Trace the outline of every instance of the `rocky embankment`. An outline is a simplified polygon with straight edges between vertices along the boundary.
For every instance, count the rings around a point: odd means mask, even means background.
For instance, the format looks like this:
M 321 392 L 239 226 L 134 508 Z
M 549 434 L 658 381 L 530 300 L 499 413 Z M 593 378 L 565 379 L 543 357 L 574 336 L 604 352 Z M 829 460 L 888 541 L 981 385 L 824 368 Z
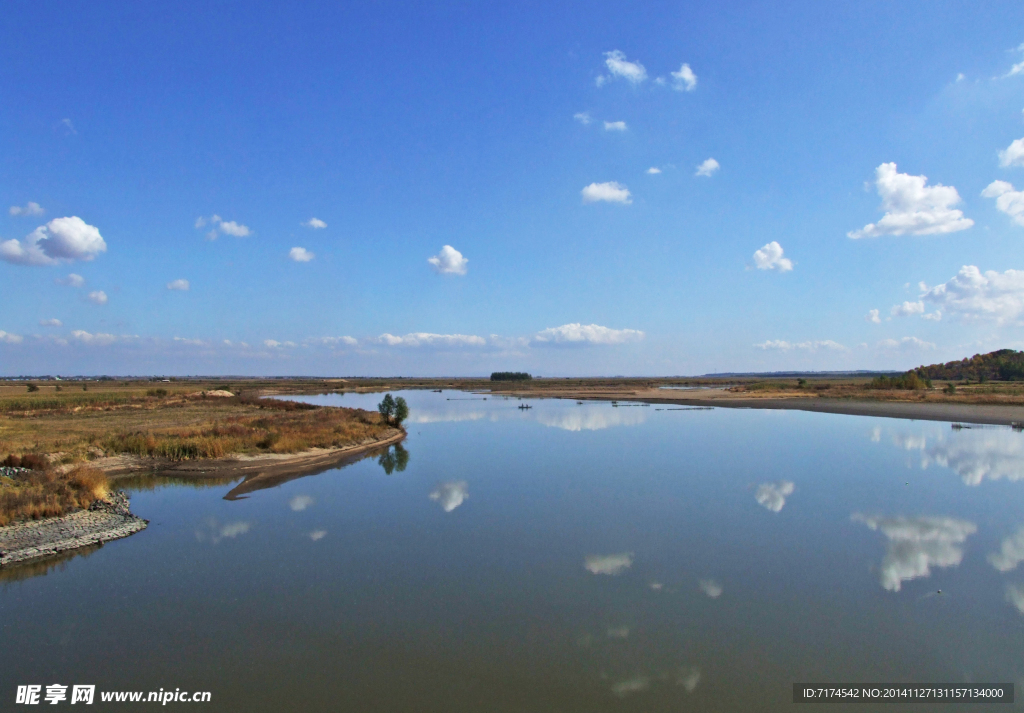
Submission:
M 105 500 L 96 501 L 86 510 L 81 510 L 64 516 L 17 523 L 0 528 L 0 568 L 16 563 L 54 555 L 65 551 L 126 537 L 148 527 L 148 522 L 132 514 L 129 510 L 129 499 L 123 491 L 116 491 Z

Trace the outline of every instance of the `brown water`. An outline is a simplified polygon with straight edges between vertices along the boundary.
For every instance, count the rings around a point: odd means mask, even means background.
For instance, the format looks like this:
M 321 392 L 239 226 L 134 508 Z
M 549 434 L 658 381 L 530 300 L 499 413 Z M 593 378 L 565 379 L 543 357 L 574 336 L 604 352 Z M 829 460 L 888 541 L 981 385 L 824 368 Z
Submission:
M 196 488 L 173 480 L 131 483 L 133 512 L 152 521 L 145 532 L 50 566 L 4 572 L 0 582 L 0 709 L 13 708 L 18 684 L 95 684 L 98 690 L 210 690 L 211 704 L 169 703 L 168 708 L 238 711 L 568 711 L 791 710 L 793 682 L 1006 682 L 1024 684 L 1024 434 L 1000 428 L 954 430 L 949 424 L 802 413 L 745 410 L 673 411 L 659 407 L 547 401 L 469 400 L 469 394 L 408 392 L 412 412 L 404 454 L 393 450 L 340 468 L 255 490 L 236 481 Z M 380 396 L 310 397 L 313 401 L 373 407 Z M 800 710 L 842 710 L 847 706 L 800 704 Z M 89 710 L 126 708 L 98 702 Z

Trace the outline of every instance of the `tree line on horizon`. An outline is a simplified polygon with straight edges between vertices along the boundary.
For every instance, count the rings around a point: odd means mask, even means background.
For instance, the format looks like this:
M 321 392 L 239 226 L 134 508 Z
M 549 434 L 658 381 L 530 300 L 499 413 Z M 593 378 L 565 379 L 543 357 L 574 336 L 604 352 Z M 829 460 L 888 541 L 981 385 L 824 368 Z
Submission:
M 1001 349 L 985 354 L 977 354 L 972 357 L 950 362 L 919 367 L 913 370 L 921 379 L 934 379 L 954 381 L 972 380 L 981 382 L 990 380 L 1011 381 L 1024 380 L 1024 351 L 1016 351 L 1012 349 Z
M 524 372 L 493 372 L 490 377 L 490 381 L 523 381 L 532 380 L 532 375 Z

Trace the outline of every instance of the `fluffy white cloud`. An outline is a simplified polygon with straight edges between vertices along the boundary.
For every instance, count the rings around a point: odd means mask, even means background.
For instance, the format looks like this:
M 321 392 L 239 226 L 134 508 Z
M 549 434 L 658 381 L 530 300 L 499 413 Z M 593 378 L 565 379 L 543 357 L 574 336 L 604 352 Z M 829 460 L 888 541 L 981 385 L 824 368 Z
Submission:
M 302 223 L 303 226 L 308 227 L 312 229 L 324 229 L 328 226 L 326 222 L 315 217 L 311 217 L 308 221 Z
M 311 496 L 305 495 L 295 495 L 289 502 L 289 506 L 291 510 L 297 512 L 305 510 L 313 504 L 314 500 Z
M 187 338 L 176 336 L 173 337 L 173 341 L 191 346 L 205 346 L 207 343 L 200 339 Z
M 627 131 L 627 126 L 625 121 L 613 121 L 615 122 L 604 121 L 604 127 L 606 131 Z
M 12 216 L 37 216 L 41 215 L 45 212 L 41 206 L 37 203 L 30 201 L 24 206 L 11 206 L 8 213 Z
M 581 190 L 582 199 L 584 203 L 605 202 L 625 204 L 632 203 L 630 191 L 625 186 L 613 181 L 612 182 L 596 183 L 590 184 Z
M 894 305 L 890 311 L 891 316 L 909 316 L 917 314 L 923 314 L 925 310 L 925 306 L 923 301 L 914 302 L 906 301 L 899 305 Z
M 646 170 L 646 173 L 650 175 L 654 175 L 661 174 L 662 172 L 661 168 L 655 167 L 650 167 L 650 168 Z
M 850 518 L 855 522 L 862 522 L 874 531 L 881 531 L 888 540 L 887 549 L 880 568 L 881 584 L 886 590 L 900 592 L 902 582 L 917 578 L 930 576 L 931 567 L 947 567 L 960 565 L 963 555 L 962 545 L 970 535 L 977 531 L 977 526 L 972 522 L 946 517 L 895 517 L 867 516 L 856 513 Z
M 922 283 L 922 300 L 936 306 L 944 312 L 957 315 L 966 320 L 993 320 L 1000 324 L 1006 323 L 1021 324 L 1024 320 L 1024 271 L 1011 270 L 1001 273 L 994 271 L 981 272 L 977 266 L 964 265 L 957 274 L 947 282 L 929 289 Z
M 696 88 L 698 80 L 697 77 L 687 63 L 683 63 L 678 72 L 670 72 L 673 79 L 673 89 L 680 91 L 692 91 Z
M 376 342 L 389 346 L 412 347 L 451 347 L 482 346 L 486 345 L 486 340 L 482 337 L 474 335 L 419 333 L 412 333 L 402 336 L 398 336 L 385 333 L 376 338 Z
M 1015 166 L 1024 166 L 1024 137 L 1013 141 L 1008 148 L 999 152 L 1000 165 L 1004 167 Z
M 173 281 L 166 284 L 166 288 L 169 290 L 184 291 L 190 291 L 190 284 L 188 280 L 184 279 L 177 279 Z
M 720 164 L 713 158 L 708 158 L 698 166 L 696 171 L 695 176 L 711 177 L 714 173 L 720 169 Z
M 915 337 L 905 337 L 901 339 L 887 339 L 880 341 L 877 345 L 878 348 L 889 350 L 910 351 L 929 350 L 937 348 L 934 343 L 928 342 Z
M 271 339 L 267 339 L 263 341 L 264 346 L 271 349 L 284 348 L 288 348 L 297 347 L 296 343 L 291 341 L 286 341 L 282 342 L 277 340 Z
M 246 237 L 252 234 L 249 227 L 234 221 L 225 221 L 218 215 L 215 214 L 209 218 L 209 222 L 214 228 L 207 233 L 206 237 L 211 240 L 215 240 L 218 235 L 218 229 L 224 234 L 236 237 Z M 196 220 L 195 225 L 196 229 L 204 227 L 207 223 L 207 219 L 201 216 Z
M 1002 77 L 1005 78 L 1021 74 L 1024 74 L 1024 61 L 1012 65 L 1009 71 Z M 1024 43 L 1017 48 L 1017 52 L 1024 52 Z
M 465 275 L 467 271 L 468 259 L 463 256 L 463 254 L 449 245 L 444 245 L 437 255 L 429 258 L 428 262 L 438 274 Z
M 336 346 L 340 344 L 343 344 L 347 346 L 354 346 L 358 344 L 358 340 L 349 336 L 340 336 L 338 337 L 328 337 L 312 338 L 304 340 L 306 344 L 313 344 L 327 346 Z
M 609 71 L 612 78 L 617 77 L 621 77 L 634 84 L 639 84 L 647 79 L 647 72 L 643 65 L 639 62 L 631 62 L 627 60 L 625 54 L 618 50 L 604 53 L 606 58 L 605 63 Z
M 88 294 L 87 299 L 91 302 L 97 305 L 104 305 L 108 303 L 108 297 L 104 291 L 93 291 Z
M 773 512 L 779 512 L 784 506 L 786 502 L 786 498 L 794 492 L 795 488 L 795 484 L 790 481 L 781 481 L 777 483 L 768 483 L 760 484 L 755 493 L 755 498 L 758 503 L 767 509 Z
M 892 162 L 880 164 L 876 170 L 876 188 L 882 200 L 881 209 L 886 212 L 881 220 L 846 234 L 853 239 L 891 235 L 918 235 L 950 233 L 966 229 L 973 225 L 974 221 L 964 217 L 962 211 L 950 207 L 960 202 L 960 197 L 955 187 L 939 185 L 927 186 L 927 177 L 898 173 L 896 164 Z
M 81 330 L 76 330 L 71 333 L 72 338 L 82 343 L 92 345 L 107 345 L 117 341 L 117 336 L 106 333 L 91 333 Z
M 62 320 L 55 319 L 44 319 L 39 321 L 39 325 L 42 326 L 59 327 L 63 326 Z
M 80 275 L 72 273 L 65 278 L 59 278 L 55 279 L 55 283 L 57 284 L 69 286 L 76 288 L 83 286 L 85 283 L 85 279 Z
M 868 321 L 876 324 L 880 324 L 881 322 L 878 309 L 871 309 L 865 318 Z
M 1012 184 L 1005 181 L 997 180 L 988 185 L 981 195 L 988 198 L 996 198 L 996 208 L 1011 217 L 1019 225 L 1024 226 L 1024 191 L 1017 191 Z
M 717 598 L 724 592 L 722 585 L 712 579 L 699 580 L 699 588 L 709 597 L 713 599 Z
M 586 557 L 584 565 L 587 570 L 596 575 L 603 575 L 616 576 L 623 573 L 632 566 L 633 560 L 633 552 L 605 555 L 590 555 Z
M 316 530 L 309 533 L 309 536 L 312 541 L 318 541 L 327 535 L 327 530 Z
M 40 226 L 21 241 L 13 239 L 0 243 L 0 259 L 16 264 L 37 266 L 42 265 L 52 265 L 60 262 L 89 261 L 108 249 L 97 227 L 87 224 L 76 216 L 53 219 L 44 226 Z
M 439 504 L 445 512 L 451 512 L 462 504 L 469 497 L 468 490 L 468 483 L 465 481 L 450 481 L 439 484 L 429 495 L 429 498 Z
M 614 329 L 594 324 L 584 325 L 577 323 L 573 323 L 546 329 L 534 334 L 533 341 L 542 344 L 565 345 L 610 345 L 627 343 L 642 340 L 645 336 L 643 331 L 630 329 Z
M 785 272 L 793 269 L 793 264 L 790 259 L 783 257 L 783 249 L 777 241 L 772 241 L 753 253 L 754 262 L 757 269 L 762 270 L 775 270 L 779 272 Z
M 590 124 L 592 120 L 591 116 L 586 112 L 581 112 L 574 114 L 573 119 L 585 126 Z
M 22 336 L 10 333 L 0 330 L 0 342 L 10 344 L 15 344 L 20 343 L 24 340 Z
M 1020 527 L 1014 535 L 1003 540 L 1000 552 L 988 555 L 987 559 L 994 568 L 1001 572 L 1008 572 L 1014 570 L 1024 559 L 1024 527 Z
M 292 261 L 299 262 L 308 262 L 314 260 L 315 254 L 301 247 L 293 247 L 289 252 L 289 257 Z
M 793 343 L 783 340 L 769 340 L 762 343 L 753 345 L 761 350 L 786 351 L 798 350 L 811 351 L 815 351 L 822 349 L 833 351 L 845 351 L 847 348 L 843 345 L 832 340 L 810 341 L 798 343 Z
M 1020 613 L 1024 614 L 1024 585 L 1016 584 L 1008 584 L 1006 588 L 1006 597 L 1007 601 L 1017 608 Z M 1024 61 L 1019 66 L 1024 72 Z

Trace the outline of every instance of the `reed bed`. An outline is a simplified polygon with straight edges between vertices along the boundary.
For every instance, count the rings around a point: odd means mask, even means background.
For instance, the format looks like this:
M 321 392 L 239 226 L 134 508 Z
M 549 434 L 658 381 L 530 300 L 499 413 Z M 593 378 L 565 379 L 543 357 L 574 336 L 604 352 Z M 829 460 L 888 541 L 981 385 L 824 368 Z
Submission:
M 62 515 L 87 507 L 96 500 L 105 498 L 109 493 L 109 481 L 103 472 L 87 465 L 82 465 L 66 473 L 50 470 L 23 471 L 12 477 L 0 477 L 0 527 L 14 522 Z

